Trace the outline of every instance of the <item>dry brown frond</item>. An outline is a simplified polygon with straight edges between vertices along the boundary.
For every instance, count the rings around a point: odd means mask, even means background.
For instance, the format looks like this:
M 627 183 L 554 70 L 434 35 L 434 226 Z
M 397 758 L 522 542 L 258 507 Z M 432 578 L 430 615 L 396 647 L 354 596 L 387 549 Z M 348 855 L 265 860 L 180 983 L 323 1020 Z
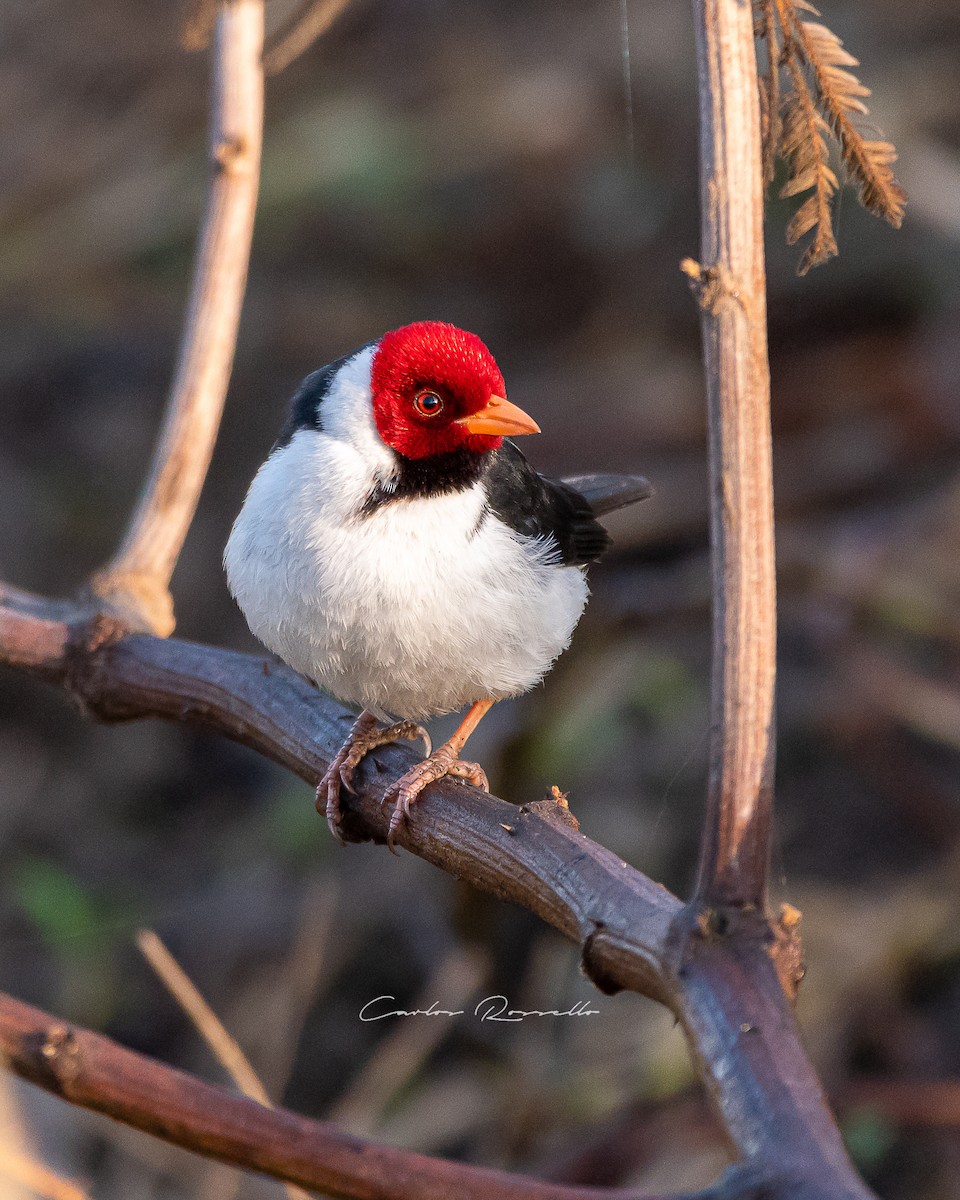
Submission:
M 785 99 L 781 145 L 781 153 L 789 166 L 789 175 L 780 192 L 781 197 L 791 197 L 812 189 L 812 194 L 801 204 L 788 225 L 786 235 L 788 244 L 793 245 L 811 230 L 815 232 L 798 265 L 797 273 L 804 276 L 811 267 L 823 264 L 838 253 L 831 217 L 831 202 L 838 185 L 837 177 L 829 165 L 828 125 L 817 111 L 801 69 L 792 56 L 788 62 L 793 88 Z
M 844 163 L 857 183 L 860 201 L 868 210 L 885 219 L 897 229 L 902 223 L 906 196 L 894 177 L 891 167 L 896 158 L 895 148 L 884 140 L 866 140 L 853 123 L 853 115 L 867 116 L 869 112 L 863 98 L 871 93 L 847 67 L 859 66 L 859 61 L 845 50 L 840 39 L 821 23 L 801 19 L 795 9 L 791 12 L 792 25 L 791 34 L 795 39 L 801 56 L 813 73 L 821 106 L 839 143 Z
M 866 209 L 898 228 L 902 222 L 906 198 L 891 170 L 897 154 L 890 142 L 865 138 L 853 121 L 870 114 L 864 99 L 871 93 L 850 69 L 860 64 L 844 47 L 840 39 L 817 19 L 820 11 L 808 0 L 756 0 L 757 34 L 767 46 L 767 68 L 761 75 L 760 103 L 764 150 L 764 179 L 769 184 L 776 155 L 786 159 L 790 174 L 779 195 L 787 197 L 810 191 L 788 225 L 787 240 L 791 245 L 813 229 L 814 235 L 797 269 L 800 275 L 838 254 L 831 222 L 831 206 L 839 181 L 830 166 L 830 136 L 836 140 L 843 163 L 857 187 L 859 199 Z M 771 105 L 779 99 L 779 71 L 788 71 L 791 86 L 774 118 Z

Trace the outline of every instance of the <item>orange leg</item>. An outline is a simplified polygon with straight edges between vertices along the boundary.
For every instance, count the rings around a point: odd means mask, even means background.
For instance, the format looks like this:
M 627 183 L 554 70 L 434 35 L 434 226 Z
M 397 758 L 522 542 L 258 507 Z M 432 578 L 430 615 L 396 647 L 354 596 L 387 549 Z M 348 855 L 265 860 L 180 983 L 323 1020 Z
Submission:
M 393 852 L 396 833 L 409 815 L 410 807 L 420 793 L 431 783 L 448 776 L 464 778 L 486 791 L 490 790 L 488 780 L 479 764 L 462 761 L 459 756 L 467 740 L 494 702 L 491 698 L 474 703 L 455 732 L 447 742 L 401 777 L 384 795 L 383 803 L 395 802 L 388 833 L 388 846 Z
M 400 739 L 414 740 L 420 738 L 424 743 L 426 755 L 431 754 L 432 744 L 428 732 L 414 722 L 404 721 L 381 729 L 374 715 L 365 709 L 356 720 L 345 743 L 333 760 L 316 790 L 316 806 L 319 813 L 325 814 L 330 830 L 340 843 L 344 844 L 341 827 L 340 787 L 344 786 L 353 794 L 352 779 L 356 768 L 363 757 L 372 750 Z

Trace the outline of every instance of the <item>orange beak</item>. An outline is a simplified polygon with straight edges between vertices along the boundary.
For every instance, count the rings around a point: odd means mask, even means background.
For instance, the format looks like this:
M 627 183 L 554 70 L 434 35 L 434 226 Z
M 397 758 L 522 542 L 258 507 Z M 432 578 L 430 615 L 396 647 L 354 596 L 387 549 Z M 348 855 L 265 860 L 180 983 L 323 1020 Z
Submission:
M 530 416 L 517 406 L 502 397 L 492 395 L 486 405 L 480 411 L 459 419 L 455 423 L 461 425 L 472 434 L 503 436 L 515 436 L 538 433 L 541 429 Z

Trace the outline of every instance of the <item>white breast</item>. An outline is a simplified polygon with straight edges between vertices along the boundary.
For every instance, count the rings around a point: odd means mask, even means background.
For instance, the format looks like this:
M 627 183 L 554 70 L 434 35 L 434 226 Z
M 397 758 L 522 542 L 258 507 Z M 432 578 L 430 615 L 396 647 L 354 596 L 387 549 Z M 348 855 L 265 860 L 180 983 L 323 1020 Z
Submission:
M 384 713 L 415 719 L 456 709 L 482 697 L 503 698 L 532 688 L 568 643 L 588 597 L 583 570 L 557 565 L 555 546 L 515 534 L 485 508 L 482 485 L 436 497 L 394 500 L 365 515 L 360 512 L 377 472 L 391 452 L 360 439 L 302 429 L 264 464 L 253 483 L 224 553 L 228 583 L 254 634 L 287 662 L 339 698 Z

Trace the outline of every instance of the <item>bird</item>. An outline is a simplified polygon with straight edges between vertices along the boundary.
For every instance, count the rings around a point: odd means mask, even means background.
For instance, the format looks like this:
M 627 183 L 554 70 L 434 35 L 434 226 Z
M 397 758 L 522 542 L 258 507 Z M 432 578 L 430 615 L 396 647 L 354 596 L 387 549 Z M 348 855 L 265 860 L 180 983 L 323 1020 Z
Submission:
M 465 743 L 492 704 L 535 687 L 568 645 L 588 599 L 586 569 L 611 543 L 597 517 L 650 496 L 651 485 L 640 475 L 590 474 L 558 480 L 543 477 L 529 463 L 511 439 L 540 432 L 533 418 L 507 399 L 504 379 L 491 352 L 477 335 L 444 322 L 427 320 L 397 328 L 307 376 L 295 394 L 287 424 L 251 484 L 224 551 L 227 584 L 254 635 L 287 664 L 360 713 L 317 788 L 317 808 L 342 844 L 343 788 L 354 793 L 353 776 L 366 753 L 391 741 L 422 739 L 426 757 L 386 789 L 384 805 L 393 804 L 387 841 L 391 850 L 421 791 L 444 776 L 459 777 L 489 791 L 482 766 L 460 759 Z M 435 751 L 422 720 L 467 708 L 455 733 Z

